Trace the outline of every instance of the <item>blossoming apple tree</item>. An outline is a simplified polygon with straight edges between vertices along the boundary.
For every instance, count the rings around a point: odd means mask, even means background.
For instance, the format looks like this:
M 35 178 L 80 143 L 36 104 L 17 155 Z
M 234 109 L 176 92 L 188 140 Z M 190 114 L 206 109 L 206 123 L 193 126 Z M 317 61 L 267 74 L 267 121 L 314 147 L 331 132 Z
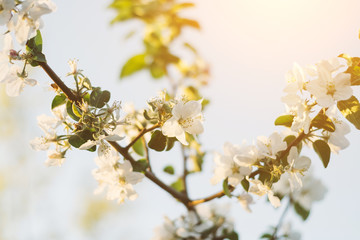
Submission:
M 70 69 L 66 76 L 74 78 L 74 87 L 67 86 L 52 69 L 47 60 L 40 29 L 43 25 L 41 17 L 54 11 L 56 7 L 52 0 L 0 0 L 0 23 L 5 30 L 3 36 L 4 42 L 0 56 L 0 82 L 6 85 L 6 93 L 10 96 L 18 96 L 26 86 L 36 86 L 38 82 L 29 75 L 29 68 L 42 68 L 52 81 L 54 96 L 51 102 L 52 116 L 42 115 L 38 117 L 38 124 L 44 134 L 30 142 L 34 150 L 47 151 L 46 166 L 60 166 L 65 163 L 67 151 L 78 149 L 94 152 L 97 167 L 92 173 L 98 184 L 97 193 L 106 192 L 106 198 L 125 205 L 127 200 L 135 200 L 138 194 L 133 187 L 146 178 L 165 191 L 187 209 L 187 214 L 175 219 L 165 218 L 163 225 L 155 229 L 155 240 L 186 239 L 239 239 L 233 222 L 227 218 L 227 212 L 205 202 L 215 202 L 219 198 L 234 198 L 247 211 L 251 211 L 254 195 L 266 196 L 272 206 L 276 208 L 283 204 L 287 204 L 283 215 L 292 207 L 304 221 L 308 218 L 313 202 L 322 200 L 327 189 L 309 170 L 312 160 L 302 154 L 303 147 L 308 147 L 317 153 L 325 168 L 328 166 L 332 153 L 338 153 L 350 144 L 344 136 L 350 132 L 349 123 L 360 129 L 360 103 L 353 93 L 353 86 L 360 85 L 359 58 L 342 54 L 329 60 L 323 60 L 313 65 L 304 67 L 295 64 L 286 76 L 288 83 L 284 90 L 285 94 L 280 100 L 285 104 L 286 112 L 275 120 L 275 125 L 284 126 L 284 131 L 258 137 L 253 144 L 242 144 L 224 143 L 223 151 L 215 154 L 213 176 L 208 182 L 212 184 L 222 184 L 222 191 L 194 200 L 187 191 L 191 185 L 187 176 L 201 172 L 205 154 L 200 140 L 203 130 L 204 110 L 210 106 L 209 101 L 201 93 L 202 87 L 208 83 L 209 67 L 190 43 L 183 42 L 184 51 L 192 54 L 192 61 L 171 52 L 174 41 L 181 41 L 179 37 L 185 28 L 200 29 L 198 21 L 182 17 L 181 13 L 195 4 L 173 0 L 114 0 L 110 7 L 117 13 L 111 24 L 135 20 L 143 22 L 144 32 L 143 37 L 144 51 L 130 57 L 121 70 L 121 80 L 140 71 L 149 71 L 153 79 L 167 79 L 171 87 L 148 100 L 146 109 L 128 109 L 122 113 L 120 100 L 111 102 L 111 93 L 98 86 L 94 86 L 84 72 L 78 68 L 76 59 L 69 61 Z M 169 185 L 157 177 L 151 166 L 150 151 L 170 151 L 175 147 L 180 147 L 182 155 L 182 176 Z M 262 234 L 262 239 L 299 239 L 299 234 L 282 228 L 283 216 L 272 231 Z M 170 165 L 164 167 L 164 172 L 171 174 L 179 170 Z

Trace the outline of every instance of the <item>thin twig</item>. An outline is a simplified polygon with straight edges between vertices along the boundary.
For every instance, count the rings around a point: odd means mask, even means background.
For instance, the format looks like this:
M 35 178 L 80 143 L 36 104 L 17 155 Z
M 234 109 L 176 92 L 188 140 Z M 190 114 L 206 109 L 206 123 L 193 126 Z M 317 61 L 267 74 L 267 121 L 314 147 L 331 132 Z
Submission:
M 147 128 L 142 129 L 138 135 L 124 148 L 127 150 L 129 150 L 137 141 L 138 140 L 146 134 L 146 133 L 151 131 L 159 127 L 160 125 L 158 124 L 156 124 L 150 128 L 146 129 Z
M 214 199 L 219 198 L 220 198 L 226 195 L 224 191 L 223 190 L 219 192 L 204 198 L 199 199 L 195 200 L 193 200 L 190 202 L 189 203 L 190 206 L 195 206 L 201 204 L 205 202 L 208 202 Z M 235 188 L 231 186 L 229 186 L 229 190 L 232 192 Z
M 152 172 L 152 168 L 150 163 L 149 150 L 146 142 L 144 137 L 144 135 L 141 139 L 144 146 L 145 152 L 145 158 L 148 165 L 148 169 L 151 173 Z
M 291 198 L 290 197 L 288 203 L 281 216 L 277 225 L 274 230 L 274 231 L 270 240 L 276 240 L 277 238 L 277 233 L 279 229 L 282 225 L 283 219 L 284 221 L 285 216 L 288 211 L 290 206 L 291 206 L 292 202 Z
M 182 144 L 181 146 L 181 150 L 183 158 L 183 172 L 182 179 L 184 187 L 184 191 L 183 191 L 186 196 L 188 197 L 188 192 L 187 181 L 186 181 L 188 173 L 187 167 L 187 163 L 188 157 L 187 157 L 185 152 L 185 148 Z

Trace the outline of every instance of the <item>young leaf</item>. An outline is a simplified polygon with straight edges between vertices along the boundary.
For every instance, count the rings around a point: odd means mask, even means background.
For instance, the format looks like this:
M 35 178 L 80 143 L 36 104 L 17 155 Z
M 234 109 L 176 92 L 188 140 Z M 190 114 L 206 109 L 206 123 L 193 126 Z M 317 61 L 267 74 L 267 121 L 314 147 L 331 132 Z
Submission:
M 170 151 L 173 147 L 176 141 L 177 141 L 176 137 L 167 137 L 167 144 L 166 151 Z
M 92 134 L 92 133 L 90 130 L 86 129 L 71 136 L 68 140 L 69 143 L 76 148 L 78 148 L 83 144 L 87 142 L 89 140 L 94 140 Z M 87 150 L 92 152 L 96 150 L 96 146 L 94 146 L 91 148 Z
M 110 92 L 105 90 L 106 91 L 101 91 L 101 89 L 99 88 L 94 88 L 90 95 L 90 99 L 89 104 L 97 108 L 102 108 L 110 99 Z
M 346 54 L 342 54 L 338 56 L 341 57 L 347 60 L 348 62 L 348 69 L 344 72 L 351 74 L 351 85 L 360 85 L 360 58 L 358 57 L 350 57 L 350 56 Z
M 171 184 L 171 187 L 180 192 L 184 191 L 185 187 L 184 189 L 184 184 L 182 178 L 179 178 L 178 180 Z
M 165 172 L 171 175 L 174 175 L 175 171 L 173 167 L 174 166 L 167 165 L 169 166 L 167 166 L 162 170 Z
M 32 38 L 27 41 L 26 46 L 28 51 L 31 51 L 35 53 L 41 53 L 42 51 L 42 38 L 40 30 L 37 30 L 37 32 L 36 36 Z
M 148 166 L 148 163 L 146 159 L 141 159 L 137 161 L 136 161 L 132 164 L 133 170 L 133 171 L 138 172 L 145 172 Z
M 355 96 L 353 96 L 348 99 L 349 100 L 338 101 L 337 106 L 338 108 L 347 120 L 353 124 L 356 128 L 360 130 L 360 104 L 358 100 Z
M 233 240 L 239 240 L 239 235 L 234 231 L 230 233 L 226 236 L 226 239 Z
M 135 73 L 136 72 L 141 70 L 146 67 L 146 63 L 145 61 L 146 55 L 144 54 L 139 54 L 130 58 L 125 64 L 122 68 L 120 76 L 120 78 L 125 78 L 123 77 L 129 76 Z
M 66 105 L 66 109 L 68 114 L 73 120 L 78 121 L 81 119 L 75 114 L 74 114 L 72 105 L 74 104 L 70 101 L 67 101 Z
M 144 150 L 145 148 L 143 140 L 141 138 L 139 139 L 138 139 L 132 147 L 135 152 L 136 153 L 141 156 L 144 156 L 145 152 Z
M 156 130 L 152 135 L 150 140 L 148 144 L 149 148 L 153 149 L 157 151 L 163 151 L 165 149 L 167 141 L 167 139 L 162 133 L 160 130 Z
M 241 182 L 241 184 L 245 191 L 248 192 L 249 188 L 250 185 L 248 180 L 244 178 Z
M 226 196 L 228 196 L 230 198 L 232 197 L 231 192 L 229 188 L 228 181 L 227 177 L 223 182 L 223 190 Z
M 310 213 L 310 210 L 307 210 L 300 205 L 299 203 L 295 203 L 294 206 L 294 208 L 296 212 L 303 220 L 304 222 L 307 219 Z
M 273 238 L 272 234 L 266 233 L 264 234 L 259 238 L 264 239 L 269 239 Z
M 334 124 L 328 116 L 322 111 L 320 111 L 318 115 L 312 120 L 312 126 L 313 126 L 319 129 L 323 129 L 330 132 L 334 132 L 335 130 L 335 126 Z
M 284 115 L 279 117 L 275 120 L 275 124 L 276 126 L 280 125 L 288 127 L 291 127 L 292 125 L 292 124 L 294 117 L 293 115 Z
M 331 151 L 330 148 L 326 142 L 322 140 L 318 140 L 313 143 L 313 147 L 315 151 L 318 155 L 322 161 L 325 168 L 328 166 L 330 158 Z
M 56 95 L 53 100 L 52 102 L 51 109 L 53 109 L 57 107 L 66 103 L 66 99 L 67 99 L 65 95 L 63 94 L 59 95 Z

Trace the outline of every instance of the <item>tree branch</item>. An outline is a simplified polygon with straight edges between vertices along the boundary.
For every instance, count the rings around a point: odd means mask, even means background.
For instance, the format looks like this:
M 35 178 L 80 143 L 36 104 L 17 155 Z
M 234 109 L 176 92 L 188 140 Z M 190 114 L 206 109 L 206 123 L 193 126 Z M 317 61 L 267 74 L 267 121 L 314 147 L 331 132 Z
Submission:
M 187 196 L 177 191 L 171 187 L 167 185 L 159 179 L 150 171 L 145 171 L 145 176 L 161 188 L 167 192 L 182 203 L 189 211 L 193 211 L 193 207 L 188 204 L 190 201 Z M 73 93 L 71 89 L 66 86 L 64 82 L 60 79 L 47 63 L 39 62 L 39 64 L 53 81 L 57 84 L 60 89 L 62 90 L 69 100 L 76 102 L 76 104 L 81 104 L 81 99 Z M 137 161 L 129 154 L 128 149 L 132 146 L 131 143 L 126 147 L 122 147 L 116 142 L 108 141 L 111 146 L 122 155 L 125 159 L 130 161 L 132 165 Z M 145 130 L 140 133 L 135 140 L 143 136 L 145 133 L 154 129 L 159 126 L 155 125 L 153 127 Z
M 138 140 L 146 134 L 146 133 L 151 131 L 159 127 L 161 125 L 159 124 L 155 124 L 155 125 L 148 129 L 145 128 L 141 130 L 139 134 L 124 148 L 127 150 L 129 150 L 137 141 Z

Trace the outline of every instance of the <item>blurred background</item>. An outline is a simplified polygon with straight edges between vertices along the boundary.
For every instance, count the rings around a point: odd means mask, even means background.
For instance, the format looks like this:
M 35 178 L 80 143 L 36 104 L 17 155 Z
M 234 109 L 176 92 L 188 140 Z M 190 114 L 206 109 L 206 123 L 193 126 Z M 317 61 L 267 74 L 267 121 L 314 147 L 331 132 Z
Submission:
M 325 0 L 208 0 L 195 2 L 198 7 L 185 11 L 187 15 L 199 21 L 202 27 L 200 33 L 190 29 L 183 34 L 183 38 L 195 45 L 211 67 L 211 82 L 203 94 L 212 101 L 205 113 L 205 132 L 200 137 L 206 150 L 221 152 L 223 144 L 227 141 L 238 144 L 245 140 L 251 142 L 261 135 L 269 136 L 275 130 L 282 131 L 282 127 L 275 127 L 273 121 L 286 110 L 280 100 L 286 83 L 284 77 L 295 61 L 302 66 L 347 53 L 351 56 L 360 56 L 360 42 L 358 38 L 360 26 L 360 2 L 356 0 L 330 1 Z M 162 224 L 164 215 L 175 218 L 184 213 L 185 209 L 167 194 L 147 180 L 135 186 L 139 196 L 137 200 L 120 205 L 105 200 L 105 195 L 92 195 L 97 185 L 90 172 L 95 168 L 94 154 L 83 151 L 70 152 L 63 167 L 45 168 L 46 152 L 33 152 L 29 146 L 29 141 L 43 133 L 37 126 L 36 116 L 43 114 L 51 115 L 50 108 L 53 92 L 49 91 L 50 79 L 38 68 L 32 73 L 40 83 L 40 87 L 28 88 L 18 98 L 7 98 L 2 89 L 0 103 L 0 240 L 95 239 L 143 240 L 152 238 L 154 227 Z M 44 49 L 49 65 L 68 83 L 72 83 L 72 78 L 64 78 L 69 70 L 67 61 L 75 58 L 79 60 L 79 66 L 95 85 L 111 90 L 113 100 L 119 100 L 123 103 L 132 102 L 136 108 L 144 108 L 147 100 L 169 86 L 167 81 L 153 81 L 148 72 L 140 72 L 120 82 L 119 78 L 120 68 L 129 57 L 140 52 L 143 46 L 140 38 L 135 36 L 129 40 L 125 40 L 126 33 L 141 26 L 136 21 L 110 26 L 109 22 L 116 15 L 108 6 L 112 1 L 78 0 L 54 0 L 58 8 L 56 12 L 44 17 L 45 26 L 42 30 Z M 352 132 L 347 136 L 352 145 L 337 155 L 333 155 L 328 168 L 324 169 L 318 157 L 310 151 L 303 152 L 312 159 L 315 176 L 321 179 L 329 190 L 324 201 L 314 204 L 309 218 L 305 223 L 291 211 L 286 220 L 292 220 L 294 228 L 302 233 L 302 239 L 360 239 L 358 171 L 360 167 L 360 132 L 352 127 Z M 241 239 L 256 239 L 272 225 L 277 224 L 282 208 L 275 210 L 262 198 L 256 200 L 252 213 L 246 213 L 235 200 L 221 199 L 220 203 L 230 202 L 232 206 L 231 216 L 234 220 Z M 220 190 L 222 186 L 211 186 L 209 181 L 213 170 L 212 153 L 206 157 L 204 173 L 190 176 L 190 195 L 194 198 L 205 196 Z M 166 182 L 171 183 L 176 177 L 170 177 L 160 173 L 164 165 L 180 160 L 179 151 L 175 150 L 170 153 L 162 154 L 151 152 L 153 167 Z M 355 90 L 358 97 L 360 92 Z

